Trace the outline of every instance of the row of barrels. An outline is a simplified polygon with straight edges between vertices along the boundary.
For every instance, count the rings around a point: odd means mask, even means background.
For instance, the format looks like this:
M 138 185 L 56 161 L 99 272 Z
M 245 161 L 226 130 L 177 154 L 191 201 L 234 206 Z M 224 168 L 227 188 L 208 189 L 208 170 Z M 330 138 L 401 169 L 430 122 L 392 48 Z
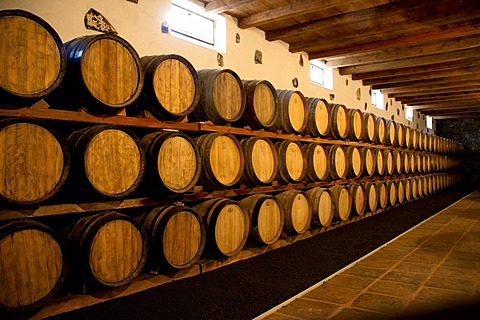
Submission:
M 43 305 L 66 283 L 74 290 L 84 285 L 100 285 L 106 287 L 118 287 L 129 283 L 144 270 L 159 270 L 163 272 L 188 268 L 195 264 L 200 258 L 233 257 L 243 249 L 247 241 L 262 246 L 276 242 L 282 234 L 293 235 L 302 234 L 311 228 L 326 227 L 334 221 L 343 221 L 353 216 L 399 204 L 436 192 L 455 183 L 457 176 L 450 174 L 435 174 L 394 180 L 338 185 L 327 188 L 315 188 L 305 191 L 293 189 L 276 195 L 258 194 L 238 200 L 219 198 L 208 200 L 191 207 L 180 205 L 168 205 L 154 208 L 133 217 L 116 211 L 108 211 L 78 219 L 66 227 L 56 231 L 44 224 L 30 219 L 22 219 L 9 222 L 0 227 L 0 260 L 2 264 L 0 271 L 0 308 L 7 311 L 20 312 L 34 309 Z
M 188 60 L 175 54 L 140 57 L 133 47 L 125 40 L 114 34 L 90 35 L 76 38 L 63 44 L 57 33 L 42 19 L 30 13 L 20 10 L 0 10 L 0 29 L 7 40 L 0 53 L 4 57 L 0 63 L 0 94 L 2 100 L 25 103 L 34 99 L 45 98 L 54 108 L 71 109 L 86 108 L 95 113 L 117 113 L 125 108 L 130 116 L 147 113 L 161 120 L 178 120 L 187 116 L 190 121 L 209 121 L 219 125 L 229 124 L 276 131 L 337 139 L 345 139 L 442 153 L 459 151 L 460 147 L 452 141 L 424 133 L 393 121 L 338 104 L 329 104 L 325 99 L 305 97 L 299 90 L 278 90 L 268 80 L 243 80 L 231 69 L 208 69 L 196 70 Z M 24 57 L 25 64 L 15 63 L 19 56 Z
M 165 195 L 165 191 L 171 193 L 186 193 L 198 184 L 209 190 L 231 187 L 239 183 L 252 187 L 273 183 L 298 183 L 304 181 L 339 180 L 364 176 L 435 172 L 453 169 L 460 164 L 459 160 L 451 156 L 407 150 L 392 150 L 366 147 L 331 145 L 327 146 L 317 143 L 302 143 L 290 140 L 279 140 L 275 142 L 267 138 L 247 137 L 240 140 L 228 133 L 213 133 L 191 136 L 181 132 L 166 131 L 147 133 L 140 139 L 129 129 L 120 126 L 98 125 L 83 128 L 66 134 L 66 138 L 56 132 L 50 125 L 36 120 L 9 118 L 0 121 L 0 159 L 0 175 L 5 178 L 0 181 L 0 199 L 16 204 L 34 204 L 43 202 L 65 189 L 74 190 L 68 194 L 86 195 L 93 199 L 113 199 L 124 198 L 136 192 L 157 198 Z

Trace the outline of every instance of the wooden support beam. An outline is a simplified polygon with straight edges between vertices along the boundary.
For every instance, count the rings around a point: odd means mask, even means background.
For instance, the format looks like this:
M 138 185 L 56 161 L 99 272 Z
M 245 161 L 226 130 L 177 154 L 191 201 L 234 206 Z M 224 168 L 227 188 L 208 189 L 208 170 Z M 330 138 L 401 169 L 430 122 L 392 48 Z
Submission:
M 340 75 L 343 75 L 378 71 L 405 68 L 415 66 L 420 66 L 438 63 L 456 61 L 473 58 L 478 58 L 480 55 L 480 48 L 474 48 L 472 49 L 461 50 L 450 52 L 423 56 L 392 61 L 356 66 L 339 68 Z
M 480 93 L 474 93 L 470 94 L 456 95 L 441 97 L 443 96 L 430 97 L 427 99 L 420 99 L 416 98 L 402 99 L 402 103 L 410 105 L 426 104 L 443 103 L 441 102 L 458 101 L 472 99 L 480 99 Z
M 408 106 L 410 106 L 414 109 L 447 109 L 452 108 L 469 106 L 473 106 L 477 105 L 480 106 L 480 99 L 469 99 L 465 100 L 462 100 L 450 102 L 437 103 L 427 104 L 412 104 Z
M 395 98 L 396 100 L 401 98 L 410 97 L 419 97 L 432 95 L 437 94 L 460 93 L 468 93 L 478 91 L 480 91 L 480 84 L 475 84 L 477 85 L 473 85 L 466 87 L 449 88 L 439 89 L 435 89 L 423 91 L 411 92 L 400 93 L 388 94 L 388 98 Z
M 293 3 L 268 10 L 258 12 L 238 20 L 238 27 L 244 29 L 251 27 L 255 27 L 285 19 L 291 18 L 300 15 L 321 11 L 326 11 L 332 8 L 342 6 L 347 4 L 351 5 L 356 2 L 361 2 L 363 1 L 341 0 L 300 0 Z M 374 7 L 376 4 L 369 3 L 368 7 Z M 349 11 L 342 12 L 337 13 L 342 14 L 349 13 Z
M 432 119 L 433 118 L 436 120 L 443 120 L 452 119 L 465 118 L 465 115 L 460 115 L 456 114 L 458 115 L 451 115 L 443 116 L 445 115 L 440 116 L 436 115 L 432 115 Z M 475 113 L 474 115 L 473 113 L 471 117 L 477 118 L 480 117 L 480 113 Z
M 440 111 L 436 110 L 424 111 L 421 112 L 427 115 L 462 115 L 466 116 L 477 113 L 480 113 L 480 109 L 478 108 L 468 108 L 464 109 L 460 109 L 452 110 Z
M 205 12 L 214 13 L 221 13 L 241 7 L 257 1 L 259 0 L 213 0 L 204 5 L 204 10 Z
M 477 83 L 472 85 L 472 81 L 467 80 L 465 81 L 455 81 L 442 83 L 434 85 L 413 86 L 411 87 L 398 87 L 386 89 L 381 89 L 382 93 L 390 96 L 391 93 L 393 98 L 395 94 L 414 93 L 422 91 L 429 91 L 455 89 L 461 89 L 468 88 L 472 86 L 480 86 L 480 83 L 474 82 L 473 83 Z
M 480 74 L 470 74 L 470 75 L 454 77 L 447 77 L 438 79 L 422 80 L 409 81 L 405 82 L 392 83 L 384 84 L 372 85 L 372 89 L 376 90 L 379 89 L 397 88 L 402 87 L 412 87 L 428 85 L 432 85 L 450 83 L 454 83 L 458 81 L 470 81 L 470 83 L 480 80 Z
M 480 34 L 475 34 L 475 35 L 464 37 L 445 40 L 437 40 L 433 42 L 426 43 L 421 46 L 416 45 L 390 49 L 361 54 L 353 54 L 346 57 L 339 58 L 327 59 L 326 66 L 331 67 L 342 67 L 382 62 L 386 61 L 395 60 L 447 52 L 456 51 L 460 49 L 467 49 L 480 47 Z

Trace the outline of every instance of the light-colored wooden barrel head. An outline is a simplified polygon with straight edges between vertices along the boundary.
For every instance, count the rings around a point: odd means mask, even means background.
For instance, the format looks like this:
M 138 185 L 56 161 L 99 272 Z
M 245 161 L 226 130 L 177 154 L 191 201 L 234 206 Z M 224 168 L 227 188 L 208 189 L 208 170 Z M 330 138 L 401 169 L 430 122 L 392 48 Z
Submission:
M 195 99 L 196 89 L 195 79 L 190 70 L 183 62 L 177 59 L 166 59 L 157 66 L 153 75 L 153 85 L 156 98 L 167 111 L 173 114 L 183 114 L 190 108 Z
M 112 38 L 102 38 L 95 41 L 93 41 L 83 54 L 81 65 L 81 72 L 83 80 L 90 93 L 98 100 L 112 106 L 121 105 L 128 102 L 137 92 L 140 81 L 140 75 L 138 62 L 124 44 Z
M 388 197 L 390 205 L 393 206 L 396 204 L 398 195 L 397 188 L 394 182 L 393 181 L 389 181 L 387 182 L 388 192 Z
M 180 268 L 191 263 L 191 262 L 197 255 L 202 245 L 202 227 L 199 220 L 190 211 L 182 210 L 173 215 L 166 224 L 163 235 L 163 251 L 165 258 L 170 265 Z
M 385 120 L 382 118 L 381 118 L 377 120 L 377 128 L 378 140 L 381 142 L 385 141 L 386 133 L 386 127 Z
M 370 211 L 374 212 L 376 210 L 378 202 L 378 196 L 377 191 L 374 184 L 370 184 L 372 185 L 366 185 L 366 189 L 368 201 L 368 204 Z
M 357 140 L 360 140 L 362 136 L 363 132 L 363 120 L 362 113 L 357 110 L 354 110 L 353 113 L 353 118 L 351 123 L 353 124 L 351 128 L 351 130 L 355 136 Z
M 217 180 L 224 185 L 231 185 L 239 175 L 242 169 L 241 154 L 237 144 L 228 136 L 221 135 L 216 137 L 212 144 L 209 157 L 210 157 L 210 163 L 212 171 Z
M 345 177 L 346 169 L 346 157 L 344 149 L 340 147 L 337 147 L 335 151 L 334 158 L 334 162 L 335 170 L 338 176 L 341 177 Z
M 288 144 L 285 154 L 285 162 L 287 170 L 290 176 L 293 180 L 297 180 L 301 178 L 304 171 L 304 165 L 305 161 L 304 156 L 300 147 L 298 144 L 292 142 Z
M 405 196 L 406 201 L 410 201 L 412 198 L 412 187 L 410 179 L 403 179 L 404 184 Z
M 274 94 L 269 86 L 263 83 L 261 83 L 256 86 L 253 98 L 255 115 L 262 124 L 268 124 L 272 122 L 275 116 L 276 112 L 276 100 Z
M 367 149 L 366 153 L 365 154 L 365 161 L 366 171 L 369 176 L 373 175 L 375 168 L 375 160 L 373 151 L 371 149 Z
M 48 196 L 58 185 L 63 175 L 65 162 L 63 150 L 57 138 L 49 131 L 45 128 L 36 124 L 24 122 L 12 123 L 0 129 L 0 172 L 0 195 L 6 199 L 15 202 L 33 203 Z
M 385 173 L 389 175 L 392 175 L 394 171 L 395 165 L 392 152 L 390 150 L 386 150 L 384 153 L 385 167 L 386 171 Z
M 340 136 L 344 137 L 347 135 L 348 125 L 348 118 L 346 110 L 346 108 L 338 108 L 337 110 L 335 124 L 331 124 L 337 127 L 338 132 Z
M 244 211 L 238 204 L 227 204 L 222 209 L 218 215 L 215 226 L 215 240 L 219 250 L 224 254 L 227 255 L 231 254 L 239 249 L 239 247 L 244 245 L 244 241 L 246 238 L 246 230 L 248 230 L 247 224 L 248 222 Z
M 277 200 L 273 198 L 265 200 L 260 207 L 258 214 L 257 220 L 258 226 L 257 224 L 258 231 L 260 236 L 266 244 L 274 243 L 278 238 L 279 232 L 283 228 L 283 224 L 282 213 L 280 206 Z
M 317 205 L 318 207 L 318 217 L 320 222 L 323 226 L 327 226 L 330 225 L 331 221 L 332 221 L 333 215 L 332 209 L 333 205 L 331 196 L 329 192 L 323 192 L 321 195 Z
M 317 177 L 325 177 L 327 173 L 328 169 L 328 156 L 323 147 L 319 145 L 317 145 L 314 150 L 313 155 L 313 162 L 314 170 L 315 172 Z
M 366 123 L 364 124 L 366 128 L 367 138 L 368 141 L 374 141 L 376 129 L 375 128 L 375 118 L 373 114 L 368 114 L 368 115 L 366 119 Z
M 197 162 L 197 155 L 191 142 L 180 136 L 173 136 L 166 139 L 163 143 L 158 153 L 157 164 L 159 174 L 162 181 L 168 188 L 174 191 L 177 190 L 182 190 L 192 183 L 198 171 Z
M 387 185 L 383 182 L 377 182 L 377 191 L 379 203 L 382 209 L 383 209 L 387 206 L 388 200 L 388 194 L 386 186 Z
M 356 177 L 359 176 L 362 170 L 362 162 L 360 150 L 357 148 L 353 148 L 353 149 L 350 161 L 351 161 L 351 165 L 354 173 Z
M 252 161 L 253 170 L 260 181 L 265 183 L 269 181 L 276 172 L 277 168 L 276 167 L 277 163 L 276 158 L 276 152 L 273 146 L 266 141 L 262 139 L 256 140 L 252 149 L 251 161 Z
M 42 230 L 34 229 L 20 229 L 0 238 L 0 305 L 4 308 L 12 310 L 24 308 L 28 308 L 29 305 L 33 305 L 46 297 L 52 290 L 61 277 L 63 266 L 63 257 L 61 248 L 57 240 L 48 233 Z
M 320 99 L 319 99 L 316 105 L 315 112 L 315 123 L 319 133 L 322 135 L 326 135 L 330 124 L 329 113 L 328 106 L 326 105 L 324 100 Z
M 375 157 L 377 172 L 380 175 L 384 175 L 385 161 L 382 151 L 381 153 L 381 150 L 377 149 L 375 153 L 376 153 L 376 157 Z
M 414 178 L 409 178 L 409 180 L 411 184 L 411 194 L 413 199 L 417 199 L 418 197 L 418 187 L 417 180 Z
M 339 218 L 343 221 L 347 219 L 350 214 L 350 210 L 351 210 L 350 206 L 351 202 L 350 194 L 347 188 L 341 188 L 341 189 L 338 195 L 338 199 L 336 205 L 338 209 Z
M 409 155 L 410 172 L 415 173 L 417 170 L 417 165 L 415 155 L 414 151 L 413 153 L 412 151 Z
M 0 17 L 0 38 L 2 42 L 0 49 L 0 87 L 13 94 L 25 97 L 35 97 L 45 91 L 56 82 L 62 67 L 62 53 L 59 48 L 59 45 L 49 31 L 37 22 L 29 18 L 19 15 L 4 15 Z
M 402 173 L 403 171 L 403 159 L 402 154 L 400 151 L 397 151 L 393 152 L 393 158 L 395 171 L 398 173 Z
M 93 137 L 88 144 L 85 150 L 84 157 L 85 172 L 88 180 L 94 188 L 103 194 L 108 195 L 116 195 L 127 191 L 135 184 L 141 174 L 142 166 L 142 159 L 138 144 L 133 140 L 131 136 L 121 130 L 113 129 L 108 129 L 100 132 Z
M 412 143 L 411 139 L 412 139 L 411 135 L 412 133 L 412 129 L 410 127 L 406 126 L 405 127 L 405 134 L 404 132 L 405 138 L 405 143 L 404 143 L 406 148 L 408 148 L 410 147 Z
M 364 188 L 360 187 L 357 187 L 349 189 L 353 191 L 351 195 L 352 198 L 352 202 L 354 206 L 355 213 L 361 215 L 364 213 L 366 205 L 366 197 L 365 193 Z
M 215 79 L 213 87 L 213 100 L 216 108 L 218 112 L 224 119 L 229 120 L 237 118 L 242 109 L 242 92 L 239 84 L 236 78 L 231 74 L 227 72 L 221 72 Z
M 292 126 L 295 131 L 300 131 L 304 125 L 306 115 L 305 112 L 305 108 L 304 99 L 296 92 L 292 93 L 288 102 L 288 114 L 290 122 Z
M 396 180 L 397 198 L 399 203 L 401 204 L 404 202 L 405 198 L 405 190 L 404 183 L 400 180 Z
M 403 125 L 398 123 L 397 123 L 396 127 L 397 133 L 396 131 L 397 138 L 397 142 L 398 146 L 403 147 L 405 143 L 405 130 Z
M 388 129 L 387 135 L 388 133 L 388 140 L 392 146 L 393 145 L 396 143 L 397 137 L 397 131 L 395 122 L 391 121 L 391 123 L 390 121 L 387 129 Z
M 305 232 L 308 227 L 310 223 L 311 213 L 309 202 L 307 198 L 304 193 L 298 193 L 291 203 L 291 219 L 293 227 L 297 232 L 297 233 L 301 233 Z

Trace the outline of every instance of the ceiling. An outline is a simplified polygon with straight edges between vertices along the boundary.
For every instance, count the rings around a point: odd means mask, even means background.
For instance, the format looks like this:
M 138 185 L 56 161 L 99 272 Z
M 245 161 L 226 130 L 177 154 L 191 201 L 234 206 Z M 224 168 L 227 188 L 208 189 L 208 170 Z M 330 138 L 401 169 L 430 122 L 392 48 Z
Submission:
M 379 89 L 390 97 L 438 119 L 480 116 L 480 0 L 271 0 L 199 0 L 194 2 L 203 4 L 206 12 L 225 13 L 238 19 L 238 27 L 243 28 L 256 27 L 266 32 L 266 39 L 270 41 L 281 40 L 288 43 L 290 52 L 307 52 L 310 58 L 325 61 L 327 66 L 338 67 L 341 75 L 351 75 L 353 80 L 361 80 L 364 85 Z

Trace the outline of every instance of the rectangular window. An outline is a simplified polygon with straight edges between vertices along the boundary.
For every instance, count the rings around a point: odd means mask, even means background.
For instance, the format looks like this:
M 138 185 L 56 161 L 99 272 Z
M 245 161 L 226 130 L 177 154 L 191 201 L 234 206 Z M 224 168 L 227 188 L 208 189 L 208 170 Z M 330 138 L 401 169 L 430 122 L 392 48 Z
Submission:
M 211 14 L 203 12 L 203 7 L 197 5 L 187 0 L 172 0 L 171 8 L 168 19 L 168 25 L 170 29 L 171 35 L 196 44 L 205 47 L 224 53 L 226 52 L 226 19 L 218 14 Z
M 384 109 L 384 99 L 383 95 L 380 90 L 372 90 L 371 92 L 372 102 L 372 106 L 382 110 Z
M 328 89 L 333 90 L 333 68 L 326 67 L 325 63 L 321 62 L 317 60 L 310 60 L 310 79 L 312 83 L 322 86 Z
M 413 121 L 413 108 L 408 106 L 405 106 L 405 116 L 406 120 Z
M 433 129 L 433 118 L 430 116 L 426 116 L 426 125 L 428 129 Z

